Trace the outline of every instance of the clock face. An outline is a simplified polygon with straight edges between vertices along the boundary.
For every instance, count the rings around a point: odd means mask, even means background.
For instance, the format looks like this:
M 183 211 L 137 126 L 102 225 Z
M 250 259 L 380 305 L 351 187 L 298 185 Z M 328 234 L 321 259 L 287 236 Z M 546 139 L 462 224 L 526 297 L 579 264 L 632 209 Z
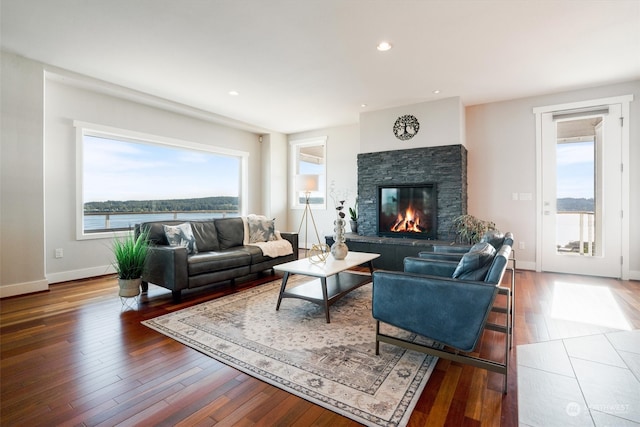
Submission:
M 395 122 L 393 128 L 394 135 L 399 139 L 403 141 L 409 140 L 418 133 L 419 129 L 419 123 L 416 117 L 412 115 L 403 115 L 398 118 Z

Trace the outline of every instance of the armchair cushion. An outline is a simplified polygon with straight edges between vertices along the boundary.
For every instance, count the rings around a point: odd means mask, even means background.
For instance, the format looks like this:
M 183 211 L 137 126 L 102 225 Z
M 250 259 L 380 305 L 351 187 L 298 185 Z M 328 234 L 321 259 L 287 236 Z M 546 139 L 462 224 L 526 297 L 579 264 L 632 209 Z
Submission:
M 482 242 L 474 245 L 460 260 L 454 272 L 452 277 L 467 280 L 484 280 L 485 277 L 491 263 L 496 252 L 495 248 L 489 242 Z

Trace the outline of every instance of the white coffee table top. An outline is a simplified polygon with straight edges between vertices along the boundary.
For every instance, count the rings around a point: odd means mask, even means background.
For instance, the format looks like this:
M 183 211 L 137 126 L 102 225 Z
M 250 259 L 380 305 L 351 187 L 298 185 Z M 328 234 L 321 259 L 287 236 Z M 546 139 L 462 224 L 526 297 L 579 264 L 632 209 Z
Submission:
M 325 262 L 317 263 L 312 263 L 309 258 L 305 258 L 273 266 L 274 270 L 317 277 L 328 277 L 348 269 L 370 261 L 379 257 L 380 254 L 357 252 L 349 251 L 345 260 L 335 260 L 332 255 L 328 256 Z

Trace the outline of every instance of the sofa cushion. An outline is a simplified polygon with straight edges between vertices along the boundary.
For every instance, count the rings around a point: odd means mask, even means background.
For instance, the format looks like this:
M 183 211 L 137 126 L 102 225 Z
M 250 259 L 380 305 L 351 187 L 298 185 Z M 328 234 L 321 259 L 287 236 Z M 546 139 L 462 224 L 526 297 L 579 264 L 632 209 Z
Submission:
M 189 254 L 194 254 L 198 253 L 195 237 L 194 237 L 190 223 L 183 223 L 175 226 L 163 224 L 163 226 L 167 240 L 170 246 L 182 246 L 186 247 Z
M 249 229 L 249 243 L 268 242 L 276 239 L 275 234 L 275 219 L 270 219 L 265 216 L 257 215 L 248 215 L 247 218 Z
M 459 262 L 454 272 L 452 277 L 465 280 L 484 280 L 485 276 L 496 252 L 495 248 L 488 242 L 480 242 L 471 247 L 470 252 L 465 253 Z
M 221 219 L 216 219 L 215 223 L 220 249 L 226 249 L 238 246 L 243 246 L 244 232 L 244 224 L 242 218 L 225 218 Z
M 199 252 L 216 251 L 220 249 L 217 233 L 214 221 L 210 220 L 211 221 L 192 221 L 191 226 L 196 242 L 197 247 Z
M 187 262 L 188 264 L 188 272 L 189 276 L 232 269 L 235 268 L 249 266 L 251 262 L 251 256 L 249 252 L 245 250 L 243 246 L 238 247 L 240 248 L 223 250 L 216 252 L 203 252 L 189 257 Z

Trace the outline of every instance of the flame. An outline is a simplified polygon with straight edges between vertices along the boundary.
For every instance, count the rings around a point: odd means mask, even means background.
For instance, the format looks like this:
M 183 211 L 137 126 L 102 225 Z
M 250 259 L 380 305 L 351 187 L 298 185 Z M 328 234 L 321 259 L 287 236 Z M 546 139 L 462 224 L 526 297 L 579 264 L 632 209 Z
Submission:
M 401 212 L 398 215 L 396 221 L 390 230 L 393 232 L 416 232 L 421 233 L 422 231 L 420 227 L 420 220 L 413 208 L 410 206 L 405 210 L 404 217 Z

